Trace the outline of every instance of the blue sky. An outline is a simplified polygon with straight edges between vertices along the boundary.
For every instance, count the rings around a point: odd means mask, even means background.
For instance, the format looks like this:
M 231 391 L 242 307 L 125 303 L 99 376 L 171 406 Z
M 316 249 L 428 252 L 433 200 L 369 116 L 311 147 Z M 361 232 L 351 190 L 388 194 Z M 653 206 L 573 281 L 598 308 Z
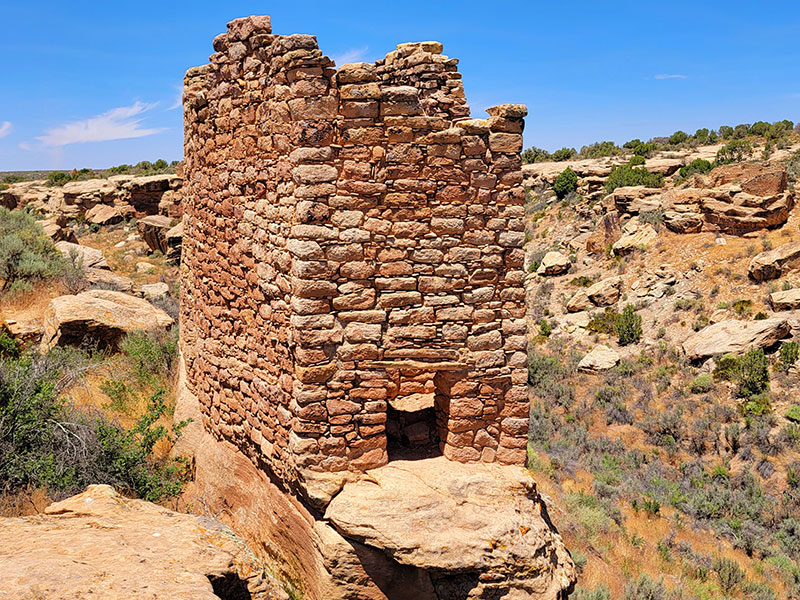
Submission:
M 2 89 L 0 96 L 0 170 L 102 167 L 161 158 L 176 160 L 182 158 L 182 118 L 178 101 L 183 72 L 190 66 L 206 63 L 213 37 L 233 18 L 253 14 L 271 14 L 274 33 L 309 33 L 317 35 L 322 51 L 340 62 L 378 59 L 400 42 L 431 39 L 443 42 L 446 54 L 459 58 L 472 115 L 482 117 L 484 108 L 507 101 L 529 105 L 524 142 L 551 150 L 609 139 L 621 143 L 633 137 L 645 138 L 686 130 L 760 120 L 800 119 L 800 11 L 793 1 L 692 0 L 653 1 L 487 2 L 404 1 L 268 2 L 211 1 L 146 3 L 138 2 L 5 2 L 2 9 L 4 27 L 0 42 Z

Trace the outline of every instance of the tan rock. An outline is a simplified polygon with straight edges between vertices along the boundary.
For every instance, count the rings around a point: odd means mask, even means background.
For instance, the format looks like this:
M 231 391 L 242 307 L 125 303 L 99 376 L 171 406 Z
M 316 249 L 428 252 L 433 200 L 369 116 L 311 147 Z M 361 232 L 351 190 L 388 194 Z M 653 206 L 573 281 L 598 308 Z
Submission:
M 106 485 L 91 485 L 85 492 L 49 506 L 43 515 L 21 518 L 0 518 L 0 569 L 3 575 L 0 585 L 0 594 L 10 598 L 45 598 L 52 600 L 79 598 L 90 600 L 120 600 L 154 598 L 168 598 L 178 600 L 214 600 L 220 598 L 227 582 L 237 582 L 241 592 L 254 599 L 287 598 L 278 582 L 265 576 L 249 549 L 230 529 L 214 519 L 179 513 L 145 501 L 125 498 Z
M 619 255 L 629 253 L 638 249 L 646 248 L 657 239 L 658 235 L 654 228 L 649 223 L 643 226 L 639 225 L 632 233 L 626 233 L 616 242 L 612 246 L 614 253 Z
M 779 311 L 792 310 L 800 308 L 800 288 L 794 288 L 792 289 L 775 292 L 770 295 L 770 302 L 774 311 Z
M 55 244 L 55 246 L 65 258 L 71 261 L 73 257 L 83 265 L 84 269 L 92 268 L 103 269 L 108 269 L 109 267 L 101 250 L 93 248 L 80 244 L 73 243 L 66 241 L 60 241 Z
M 702 214 L 693 212 L 680 212 L 672 210 L 667 210 L 664 214 L 664 220 L 667 228 L 677 233 L 696 233 L 701 231 L 704 223 Z
M 596 306 L 607 306 L 616 303 L 620 296 L 623 282 L 621 277 L 616 276 L 599 281 L 586 289 L 586 294 L 589 300 Z
M 568 302 L 566 306 L 567 310 L 572 313 L 590 309 L 593 305 L 588 296 L 585 290 L 578 290 Z
M 789 242 L 771 250 L 762 252 L 755 256 L 751 261 L 748 269 L 750 277 L 758 281 L 765 281 L 779 277 L 786 271 L 800 264 L 800 242 Z
M 704 359 L 714 355 L 728 353 L 741 354 L 752 348 L 766 348 L 775 344 L 790 333 L 790 324 L 785 318 L 771 318 L 766 320 L 753 321 L 726 320 L 710 325 L 691 336 L 683 344 L 684 352 L 690 360 Z
M 532 477 L 522 469 L 488 464 L 465 465 L 438 457 L 416 461 L 396 461 L 368 472 L 366 480 L 348 483 L 328 506 L 324 516 L 346 537 L 384 551 L 401 564 L 441 572 L 473 572 L 479 575 L 472 582 L 470 596 L 484 597 L 507 589 L 510 597 L 526 597 L 534 591 L 539 598 L 554 598 L 570 587 L 576 576 L 573 563 L 566 553 L 560 537 L 541 516 L 541 501 Z M 440 581 L 433 577 L 433 587 L 440 586 Z
M 136 224 L 138 232 L 152 252 L 157 250 L 165 254 L 168 252 L 167 239 L 167 232 L 172 229 L 172 220 L 168 217 L 160 215 L 151 215 L 138 220 Z
M 615 189 L 606 199 L 612 202 L 618 211 L 628 213 L 635 214 L 657 210 L 662 207 L 661 197 L 663 190 L 660 188 L 651 188 L 643 186 L 629 186 Z
M 571 263 L 568 258 L 561 253 L 556 251 L 550 251 L 545 254 L 537 270 L 537 274 L 541 275 L 550 276 L 560 275 L 565 273 L 570 269 Z
M 108 225 L 118 223 L 123 220 L 123 216 L 118 209 L 113 206 L 103 205 L 98 204 L 86 212 L 86 219 L 91 223 L 101 225 Z
M 114 273 L 109 270 L 91 267 L 84 270 L 84 275 L 91 288 L 92 287 L 122 292 L 131 292 L 133 288 L 133 281 L 129 278 Z
M 604 253 L 609 246 L 614 244 L 622 235 L 619 219 L 619 215 L 615 210 L 603 216 L 596 228 L 586 243 L 586 248 L 588 252 L 600 254 Z
M 596 346 L 587 354 L 582 358 L 578 365 L 578 370 L 591 371 L 601 371 L 611 369 L 619 363 L 620 357 L 617 352 L 605 345 L 600 344 Z
M 152 330 L 165 329 L 174 323 L 173 319 L 162 310 L 155 307 L 145 300 L 121 292 L 106 290 L 91 290 L 82 293 L 54 298 L 46 309 L 44 317 L 44 332 L 42 338 L 42 349 L 47 350 L 57 345 L 74 344 L 81 344 L 88 341 L 104 347 L 115 347 L 124 334 L 136 330 Z

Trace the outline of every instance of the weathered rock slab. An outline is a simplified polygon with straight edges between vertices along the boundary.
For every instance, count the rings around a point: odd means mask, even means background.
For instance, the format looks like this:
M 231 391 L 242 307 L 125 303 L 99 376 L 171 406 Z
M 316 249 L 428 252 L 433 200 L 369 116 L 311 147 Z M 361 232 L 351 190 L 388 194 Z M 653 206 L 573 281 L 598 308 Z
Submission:
M 570 259 L 561 253 L 556 251 L 549 251 L 543 258 L 537 271 L 537 274 L 541 275 L 550 276 L 560 275 L 567 272 L 571 265 Z
M 578 365 L 579 370 L 596 372 L 611 369 L 619 363 L 620 357 L 618 353 L 607 346 L 601 344 L 596 346 L 587 354 L 582 358 Z
M 771 318 L 758 321 L 725 320 L 708 326 L 693 335 L 683 343 L 684 352 L 690 360 L 705 359 L 717 354 L 723 354 L 728 353 L 741 354 L 752 348 L 768 348 L 789 335 L 791 330 L 790 323 L 785 318 Z
M 92 268 L 101 269 L 108 269 L 109 266 L 101 250 L 93 248 L 83 245 L 66 241 L 60 241 L 54 245 L 66 259 L 71 260 L 73 256 L 81 263 L 84 269 Z
M 45 312 L 42 345 L 43 350 L 47 350 L 56 345 L 72 344 L 95 343 L 102 347 L 114 347 L 125 333 L 136 330 L 150 330 L 165 329 L 174 323 L 173 319 L 164 311 L 155 307 L 145 300 L 120 292 L 108 290 L 91 290 L 80 294 L 57 297 L 52 300 Z
M 794 310 L 800 308 L 800 287 L 787 290 L 779 291 L 775 292 L 770 295 L 770 300 L 773 310 L 778 311 Z
M 757 281 L 764 281 L 776 278 L 781 276 L 783 272 L 799 264 L 800 264 L 800 242 L 790 242 L 773 249 L 759 253 L 751 261 L 749 267 L 749 276 Z
M 576 580 L 574 566 L 563 545 L 561 538 L 541 515 L 543 505 L 532 477 L 524 469 L 492 464 L 461 464 L 438 457 L 415 461 L 396 461 L 367 472 L 367 479 L 345 484 L 343 489 L 329 504 L 325 516 L 343 536 L 384 551 L 400 563 L 434 571 L 469 572 L 476 574 L 470 598 L 487 598 L 501 590 L 510 590 L 507 597 L 524 598 L 529 597 L 556 598 Z
M 235 596 L 264 600 L 288 597 L 276 582 L 266 577 L 244 544 L 223 524 L 213 519 L 179 513 L 145 501 L 123 498 L 108 485 L 91 485 L 85 492 L 47 507 L 44 514 L 29 517 L 0 519 L 0 598 L 46 598 L 50 600 L 150 600 L 154 598 L 168 598 L 176 600 L 219 600 L 225 580 L 245 595 Z

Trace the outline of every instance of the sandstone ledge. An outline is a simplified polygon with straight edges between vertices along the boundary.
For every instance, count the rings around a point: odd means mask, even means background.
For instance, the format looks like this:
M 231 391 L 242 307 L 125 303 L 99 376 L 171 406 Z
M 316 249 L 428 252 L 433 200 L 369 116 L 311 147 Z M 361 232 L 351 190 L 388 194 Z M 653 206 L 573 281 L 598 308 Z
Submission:
M 92 485 L 83 493 L 48 507 L 44 515 L 0 520 L 0 598 L 22 598 L 124 600 L 167 598 L 174 600 L 216 600 L 235 590 L 259 600 L 287 597 L 276 581 L 266 578 L 244 544 L 226 527 L 214 519 L 182 514 L 142 500 L 131 500 L 118 495 L 109 485 Z

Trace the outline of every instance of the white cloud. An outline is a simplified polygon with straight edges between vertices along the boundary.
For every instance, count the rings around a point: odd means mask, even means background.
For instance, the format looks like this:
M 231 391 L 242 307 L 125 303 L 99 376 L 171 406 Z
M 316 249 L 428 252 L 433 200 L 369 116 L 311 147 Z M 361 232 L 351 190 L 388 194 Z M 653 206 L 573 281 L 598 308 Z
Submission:
M 340 54 L 332 56 L 332 58 L 338 67 L 345 64 L 362 61 L 366 55 L 368 50 L 368 46 L 363 46 L 365 47 L 352 48 Z
M 146 128 L 141 127 L 142 119 L 140 115 L 155 107 L 158 103 L 144 103 L 136 101 L 132 106 L 115 108 L 99 115 L 88 119 L 71 122 L 46 131 L 44 135 L 37 138 L 44 146 L 57 147 L 75 143 L 96 142 L 122 139 L 139 138 L 159 133 L 162 129 Z
M 656 80 L 677 79 L 685 79 L 689 78 L 685 75 L 679 74 L 659 74 L 654 77 Z
M 182 96 L 183 92 L 183 85 L 175 85 L 176 95 L 173 103 L 165 110 L 170 111 L 175 110 L 179 108 L 182 108 L 183 104 Z
M 7 136 L 11 131 L 12 127 L 12 123 L 9 121 L 5 121 L 1 123 L 0 124 L 0 138 Z

